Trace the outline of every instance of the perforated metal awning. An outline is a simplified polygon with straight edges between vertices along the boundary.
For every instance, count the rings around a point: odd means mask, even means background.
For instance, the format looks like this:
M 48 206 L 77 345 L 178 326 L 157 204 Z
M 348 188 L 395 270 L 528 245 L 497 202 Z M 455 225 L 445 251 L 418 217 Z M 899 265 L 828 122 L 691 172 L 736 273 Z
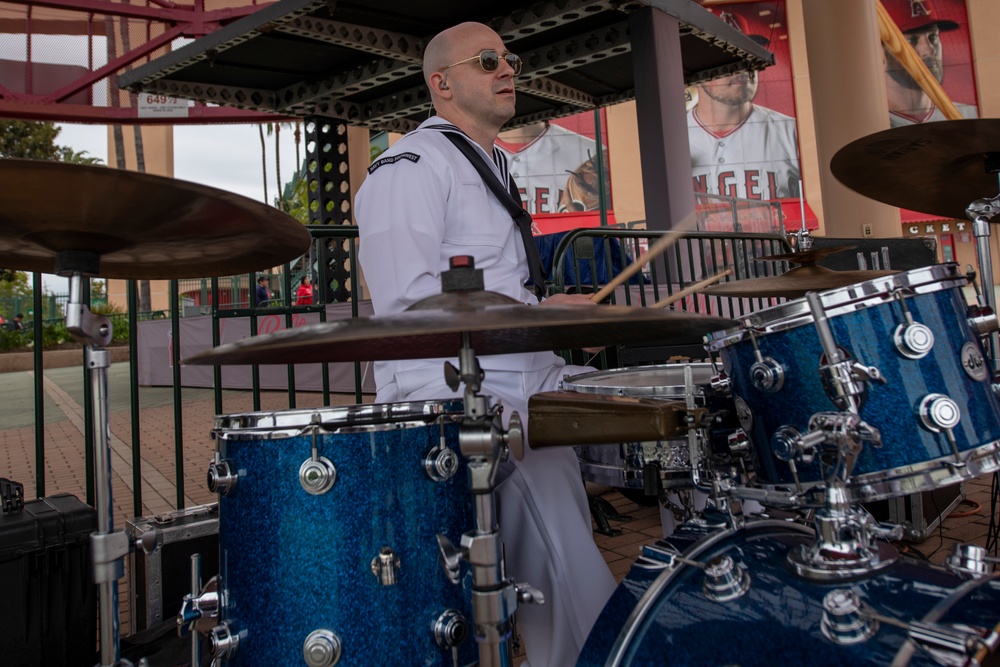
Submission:
M 630 38 L 630 24 L 652 7 L 679 20 L 683 79 L 689 84 L 744 70 L 759 70 L 773 63 L 772 54 L 695 3 L 685 0 L 561 0 L 533 3 L 523 0 L 499 3 L 488 0 L 422 0 L 415 2 L 384 0 L 341 2 L 334 0 L 282 0 L 122 76 L 118 84 L 134 92 L 152 92 L 199 101 L 296 117 L 323 116 L 375 128 L 407 132 L 428 116 L 431 100 L 422 79 L 420 62 L 425 43 L 439 31 L 465 20 L 489 23 L 525 62 L 525 70 L 518 78 L 517 112 L 509 127 L 567 115 L 634 98 L 635 66 Z M 508 12 L 497 18 L 500 7 Z

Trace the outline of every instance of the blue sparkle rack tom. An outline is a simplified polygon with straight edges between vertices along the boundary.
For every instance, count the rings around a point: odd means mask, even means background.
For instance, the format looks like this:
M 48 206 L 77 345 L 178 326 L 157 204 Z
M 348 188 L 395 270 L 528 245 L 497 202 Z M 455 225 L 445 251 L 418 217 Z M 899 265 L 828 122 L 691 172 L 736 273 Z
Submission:
M 209 471 L 209 488 L 219 493 L 220 575 L 194 605 L 203 608 L 217 602 L 217 618 L 198 621 L 200 630 L 207 621 L 213 655 L 231 666 L 318 665 L 470 665 L 476 661 L 477 649 L 471 634 L 471 573 L 467 567 L 450 572 L 439 563 L 439 535 L 457 544 L 473 523 L 472 499 L 458 437 L 463 412 L 462 401 L 432 401 L 238 414 L 218 417 L 214 433 L 218 440 L 217 456 Z M 190 598 L 180 616 L 195 619 Z
M 754 450 L 757 484 L 770 489 L 790 489 L 798 493 L 824 485 L 842 462 L 836 442 L 831 453 L 809 435 L 830 426 L 823 416 L 851 411 L 872 428 L 862 446 L 851 454 L 848 488 L 857 501 L 883 499 L 944 487 L 1000 469 L 1000 408 L 979 338 L 995 328 L 995 318 L 971 318 L 960 288 L 968 283 L 953 263 L 912 270 L 818 293 L 821 318 L 827 320 L 838 362 L 832 364 L 816 330 L 817 316 L 805 299 L 798 299 L 743 317 L 740 327 L 711 334 L 707 348 L 720 356 L 726 373 L 731 377 L 734 405 Z

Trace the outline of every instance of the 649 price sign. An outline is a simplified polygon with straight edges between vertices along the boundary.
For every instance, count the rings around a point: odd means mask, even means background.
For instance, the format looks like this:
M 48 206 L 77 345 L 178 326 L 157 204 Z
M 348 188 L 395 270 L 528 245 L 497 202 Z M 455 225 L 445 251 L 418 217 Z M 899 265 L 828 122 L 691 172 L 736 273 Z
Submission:
M 188 100 L 160 94 L 150 93 L 139 93 L 138 98 L 138 116 L 143 118 L 158 117 L 187 117 L 189 104 Z

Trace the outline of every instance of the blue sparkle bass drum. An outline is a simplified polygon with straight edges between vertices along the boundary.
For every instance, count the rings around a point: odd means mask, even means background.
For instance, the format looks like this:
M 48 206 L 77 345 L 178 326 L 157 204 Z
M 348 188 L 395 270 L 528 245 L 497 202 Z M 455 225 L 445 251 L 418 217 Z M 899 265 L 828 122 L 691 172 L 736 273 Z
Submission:
M 813 543 L 813 530 L 797 524 L 769 520 L 749 523 L 742 529 L 709 532 L 703 527 L 687 525 L 671 537 L 646 547 L 604 609 L 582 651 L 577 667 L 772 667 L 778 665 L 902 667 L 977 666 L 996 667 L 1000 662 L 1000 581 L 995 577 L 974 578 L 903 557 L 875 573 L 830 581 L 809 581 L 793 574 L 785 559 L 790 550 Z
M 439 562 L 438 534 L 459 545 L 463 533 L 473 528 L 473 510 L 465 460 L 459 449 L 458 435 L 463 413 L 462 401 L 430 401 L 236 414 L 219 417 L 216 422 L 217 456 L 209 471 L 209 488 L 219 493 L 219 619 L 209 633 L 214 656 L 232 667 L 417 665 L 454 667 L 474 664 L 479 657 L 471 629 L 471 572 L 463 562 L 460 572 L 448 572 Z
M 992 323 L 971 318 L 960 288 L 968 283 L 953 262 L 902 272 L 819 293 L 823 311 L 837 347 L 860 390 L 858 415 L 879 433 L 879 441 L 865 442 L 851 469 L 848 490 L 856 501 L 877 500 L 940 488 L 1000 470 L 1000 406 L 979 338 Z M 798 491 L 822 487 L 839 463 L 829 452 L 802 452 L 797 450 L 814 414 L 846 410 L 821 369 L 827 362 L 807 299 L 798 299 L 745 316 L 738 328 L 712 333 L 706 349 L 720 356 L 724 370 L 731 378 L 734 407 L 755 453 L 756 483 L 762 487 Z

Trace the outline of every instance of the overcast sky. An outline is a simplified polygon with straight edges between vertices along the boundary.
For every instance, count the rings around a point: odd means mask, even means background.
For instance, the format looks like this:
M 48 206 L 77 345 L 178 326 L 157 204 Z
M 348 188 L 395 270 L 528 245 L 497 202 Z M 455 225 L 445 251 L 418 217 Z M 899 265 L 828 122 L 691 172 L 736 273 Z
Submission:
M 263 202 L 263 178 L 261 162 L 261 146 L 257 126 L 250 124 L 234 125 L 174 126 L 174 177 L 230 191 Z M 89 156 L 98 157 L 106 164 L 110 164 L 108 157 L 108 134 L 106 125 L 60 124 L 61 131 L 56 140 L 57 145 L 68 146 L 77 151 L 86 151 Z M 294 132 L 281 130 L 281 151 L 282 179 L 286 182 L 291 178 L 295 164 Z M 274 156 L 274 135 L 266 138 L 268 169 L 268 197 L 272 202 L 277 191 Z M 62 292 L 67 289 L 65 280 L 55 276 L 45 275 L 43 285 L 51 291 Z M 305 157 L 304 140 L 299 150 L 301 157 Z

